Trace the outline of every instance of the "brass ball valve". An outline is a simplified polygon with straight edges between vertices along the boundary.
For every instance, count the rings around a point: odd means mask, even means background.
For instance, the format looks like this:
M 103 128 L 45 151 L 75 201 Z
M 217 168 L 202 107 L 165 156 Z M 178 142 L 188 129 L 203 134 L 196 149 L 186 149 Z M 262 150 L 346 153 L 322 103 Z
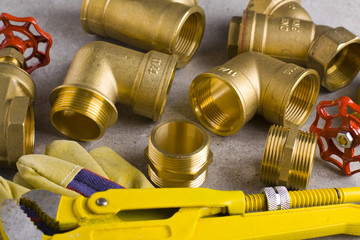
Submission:
M 35 97 L 35 86 L 33 81 L 29 74 L 36 69 L 49 63 L 49 51 L 52 44 L 52 40 L 51 36 L 42 30 L 38 25 L 34 18 L 30 17 L 21 18 L 15 17 L 5 13 L 0 14 L 0 36 L 4 36 L 4 40 L 0 44 L 0 82 L 1 86 L 0 93 L 0 154 L 0 164 L 3 166 L 10 166 L 14 165 L 19 157 L 33 152 L 34 142 L 34 115 L 33 104 Z M 44 44 L 44 50 L 39 50 L 39 43 Z
M 335 91 L 345 86 L 351 82 L 360 70 L 360 38 L 355 35 L 343 27 L 332 28 L 327 26 L 317 25 L 305 18 L 301 19 L 294 17 L 290 12 L 282 12 L 283 16 L 279 16 L 279 12 L 274 17 L 263 13 L 271 13 L 271 11 L 266 11 L 266 7 L 260 9 L 260 3 L 255 3 L 258 5 L 250 6 L 245 10 L 242 17 L 233 17 L 230 23 L 228 41 L 228 56 L 233 57 L 241 53 L 249 51 L 257 51 L 287 62 L 295 63 L 308 68 L 314 69 L 319 73 L 321 81 L 321 85 L 330 91 Z M 278 0 L 268 1 L 271 2 L 285 2 Z

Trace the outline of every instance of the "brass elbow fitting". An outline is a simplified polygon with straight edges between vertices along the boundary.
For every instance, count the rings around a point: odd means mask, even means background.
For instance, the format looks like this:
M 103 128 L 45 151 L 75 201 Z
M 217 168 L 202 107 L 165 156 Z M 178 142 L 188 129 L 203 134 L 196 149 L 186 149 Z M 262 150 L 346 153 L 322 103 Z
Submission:
M 35 97 L 35 86 L 33 81 L 29 74 L 21 68 L 23 67 L 24 57 L 17 49 L 9 47 L 0 50 L 0 80 L 1 84 L 0 99 L 0 111 L 1 115 L 0 122 L 1 129 L 0 134 L 0 165 L 4 167 L 14 166 L 20 156 L 32 153 L 34 146 L 34 113 L 33 104 Z
M 311 17 L 310 16 L 306 10 L 301 6 L 301 0 L 250 0 L 246 9 L 251 11 L 277 17 L 288 17 L 306 20 L 308 21 L 312 21 Z
M 145 151 L 145 156 L 148 163 L 148 170 L 150 178 L 158 187 L 200 187 L 206 179 L 208 166 L 213 162 L 213 155 L 209 147 L 210 141 L 207 132 L 199 125 L 190 121 L 184 120 L 169 120 L 157 125 L 151 132 L 149 136 L 149 144 Z
M 269 130 L 262 161 L 261 167 L 260 178 L 263 183 L 273 185 L 278 185 L 285 186 L 290 189 L 306 189 L 309 181 L 313 165 L 313 162 L 315 154 L 317 139 L 317 135 L 298 130 L 298 126 L 292 125 L 289 127 L 283 127 L 272 125 Z
M 360 70 L 360 38 L 359 38 L 344 28 L 340 27 L 334 29 L 326 26 L 315 25 L 313 22 L 289 17 L 274 17 L 247 10 L 244 14 L 242 18 L 237 17 L 233 17 L 230 24 L 228 43 L 228 56 L 232 57 L 243 52 L 251 51 L 255 51 L 263 53 L 287 62 L 295 63 L 308 68 L 314 69 L 319 73 L 322 85 L 330 91 L 335 91 L 345 86 L 350 83 Z
M 249 52 L 238 55 L 224 64 L 213 69 L 196 77 L 191 84 L 189 96 L 193 111 L 200 122 L 209 130 L 216 134 L 224 136 L 235 134 L 247 122 L 257 113 L 263 116 L 270 122 L 278 124 L 283 124 L 286 122 L 291 122 L 302 126 L 308 118 L 316 102 L 320 87 L 318 74 L 313 70 L 309 69 L 305 69 L 296 65 L 285 63 L 265 55 L 255 52 Z
M 74 139 L 86 141 L 97 139 L 102 137 L 106 129 L 115 124 L 117 117 L 117 111 L 114 105 L 117 102 L 124 104 L 131 105 L 134 112 L 138 114 L 158 121 L 163 111 L 176 69 L 176 57 L 154 51 L 150 51 L 146 54 L 104 42 L 92 42 L 81 48 L 75 56 L 63 84 L 52 91 L 50 98 L 52 107 L 50 114 L 51 121 L 56 128 L 65 135 Z
M 110 37 L 121 41 L 144 50 L 156 50 L 164 53 L 177 55 L 178 59 L 178 63 L 177 67 L 181 68 L 188 63 L 195 53 L 200 43 L 203 34 L 205 18 L 203 9 L 197 5 L 197 0 L 134 0 L 130 1 L 126 0 L 84 0 L 82 5 L 81 16 L 82 27 L 86 32 L 98 34 L 105 37 Z

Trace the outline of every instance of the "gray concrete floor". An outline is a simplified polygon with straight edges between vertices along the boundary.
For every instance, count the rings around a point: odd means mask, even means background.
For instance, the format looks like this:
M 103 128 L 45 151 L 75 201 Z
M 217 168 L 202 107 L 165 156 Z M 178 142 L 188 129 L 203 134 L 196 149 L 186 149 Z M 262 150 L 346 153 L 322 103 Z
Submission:
M 52 35 L 54 42 L 51 52 L 51 61 L 49 65 L 35 71 L 32 75 L 37 87 L 35 110 L 36 132 L 35 153 L 43 153 L 47 144 L 57 139 L 67 139 L 52 126 L 48 117 L 50 109 L 49 94 L 56 86 L 61 85 L 74 55 L 84 44 L 96 40 L 105 40 L 121 45 L 121 43 L 85 33 L 81 27 L 79 19 L 81 0 L 66 1 L 44 0 L 0 0 L 0 10 L 20 17 L 31 16 L 35 18 L 43 29 Z M 211 149 L 214 154 L 214 162 L 209 168 L 208 177 L 203 187 L 226 190 L 242 190 L 247 194 L 260 192 L 264 186 L 259 180 L 260 166 L 268 129 L 271 124 L 265 121 L 262 117 L 256 116 L 238 133 L 229 137 L 220 137 L 209 132 L 211 143 Z M 203 40 L 198 51 L 190 64 L 176 72 L 173 84 L 162 119 L 187 119 L 197 122 L 189 104 L 188 92 L 190 84 L 196 76 L 228 60 L 226 50 L 228 26 L 232 16 L 240 16 L 246 5 L 248 0 L 226 0 L 222 1 L 210 0 L 199 0 L 199 4 L 204 8 L 206 15 L 206 27 Z M 116 124 L 107 131 L 103 138 L 96 141 L 79 143 L 88 150 L 95 147 L 105 145 L 110 147 L 147 175 L 147 166 L 142 152 L 147 146 L 148 136 L 151 130 L 157 124 L 150 120 L 133 114 L 130 108 L 122 105 L 118 105 L 119 118 Z M 303 0 L 303 6 L 309 12 L 315 23 L 334 27 L 343 26 L 355 34 L 360 35 L 360 0 Z M 343 176 L 337 169 L 321 160 L 317 149 L 315 163 L 309 185 L 309 189 L 333 187 L 351 187 L 360 185 L 360 174 L 350 177 Z M 344 94 L 356 100 L 360 74 L 347 87 L 332 93 L 322 89 L 318 101 L 336 99 Z M 0 172 L 5 178 L 11 178 L 14 172 L 3 168 Z M 315 117 L 314 111 L 309 119 L 302 129 L 307 131 Z M 335 236 L 326 239 L 355 239 L 355 237 Z

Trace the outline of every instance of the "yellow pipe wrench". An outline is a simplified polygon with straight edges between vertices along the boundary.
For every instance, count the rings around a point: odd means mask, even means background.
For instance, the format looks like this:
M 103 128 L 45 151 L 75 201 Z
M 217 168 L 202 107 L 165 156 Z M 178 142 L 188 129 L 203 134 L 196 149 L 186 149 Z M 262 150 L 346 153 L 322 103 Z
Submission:
M 4 240 L 21 240 L 25 239 L 40 240 L 74 239 L 83 240 L 95 239 L 126 240 L 144 239 L 155 240 L 159 239 L 176 240 L 197 239 L 201 240 L 242 239 L 302 239 L 339 234 L 360 235 L 360 205 L 342 202 L 360 202 L 360 188 L 331 189 L 325 190 L 316 196 L 311 192 L 312 198 L 294 199 L 304 195 L 305 191 L 300 191 L 295 195 L 291 194 L 282 188 L 277 187 L 267 189 L 264 194 L 249 195 L 245 196 L 242 191 L 220 191 L 202 188 L 194 189 L 188 188 L 166 189 L 118 189 L 95 193 L 89 198 L 82 197 L 72 198 L 42 190 L 33 190 L 23 195 L 20 204 L 36 211 L 44 223 L 63 232 L 50 236 L 45 235 L 35 227 L 14 200 L 5 200 L 2 205 L 0 214 L 1 220 L 0 230 Z M 266 204 L 269 211 L 248 212 L 252 206 Z M 289 209 L 295 202 L 297 206 L 306 205 L 316 205 L 333 204 L 331 205 Z

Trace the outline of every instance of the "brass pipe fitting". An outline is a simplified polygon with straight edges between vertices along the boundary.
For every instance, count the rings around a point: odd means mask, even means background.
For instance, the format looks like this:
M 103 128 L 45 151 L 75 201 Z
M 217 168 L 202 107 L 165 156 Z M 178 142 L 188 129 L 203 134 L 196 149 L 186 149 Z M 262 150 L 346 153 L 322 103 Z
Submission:
M 308 118 L 316 102 L 320 87 L 318 74 L 313 70 L 303 68 L 293 64 L 288 64 L 262 54 L 255 52 L 248 52 L 237 56 L 226 63 L 196 77 L 191 84 L 189 93 L 191 105 L 195 115 L 198 119 L 207 129 L 216 134 L 226 136 L 234 134 L 257 113 L 263 116 L 270 122 L 278 124 L 285 124 L 285 122 L 291 122 L 302 126 Z
M 83 29 L 89 33 L 95 33 L 105 37 L 110 37 L 121 41 L 144 50 L 156 50 L 161 52 L 178 56 L 178 63 L 177 67 L 181 68 L 188 63 L 195 53 L 200 43 L 203 33 L 205 21 L 205 17 L 203 9 L 197 5 L 197 0 L 92 0 L 84 0 L 82 5 L 81 16 L 81 21 Z
M 149 142 L 148 146 L 145 150 L 145 156 L 148 163 L 148 170 L 150 178 L 158 187 L 200 187 L 206 179 L 208 166 L 213 162 L 213 154 L 209 147 L 210 140 L 206 131 L 199 125 L 190 121 L 184 120 L 171 120 L 163 122 L 155 127 L 151 132 L 149 136 Z
M 52 91 L 50 98 L 52 107 L 50 114 L 51 121 L 56 128 L 65 135 L 74 139 L 88 141 L 101 138 L 107 128 L 115 124 L 117 117 L 117 111 L 114 105 L 117 102 L 130 105 L 135 113 L 158 121 L 163 111 L 176 69 L 176 57 L 154 51 L 145 54 L 129 49 L 104 42 L 92 42 L 81 48 L 75 56 L 63 84 Z
M 322 85 L 330 91 L 335 91 L 345 86 L 350 83 L 360 70 L 360 39 L 343 27 L 333 28 L 314 24 L 313 22 L 289 17 L 274 17 L 250 11 L 245 11 L 242 18 L 237 17 L 233 17 L 230 24 L 228 42 L 228 56 L 232 57 L 243 52 L 251 51 L 255 51 L 263 53 L 287 62 L 295 63 L 308 68 L 314 69 L 319 73 Z
M 34 113 L 33 104 L 35 97 L 35 86 L 33 81 L 29 74 L 25 71 L 22 68 L 24 61 L 24 57 L 19 51 L 14 48 L 8 47 L 0 50 L 0 80 L 1 84 L 0 93 L 0 111 L 1 115 L 0 122 L 1 129 L 0 134 L 0 166 L 5 167 L 14 167 L 19 157 L 25 154 L 29 154 L 33 152 L 34 144 Z
M 298 126 L 292 125 L 289 127 L 283 127 L 272 125 L 270 128 L 265 146 L 261 167 L 260 178 L 263 183 L 273 185 L 278 185 L 285 186 L 290 189 L 305 189 L 308 184 L 312 170 L 316 147 L 317 139 L 317 135 L 298 130 Z
M 306 10 L 301 6 L 301 1 L 299 0 L 250 0 L 246 9 L 251 11 L 277 17 L 288 17 L 300 19 L 309 21 L 313 21 L 312 20 L 310 16 Z

